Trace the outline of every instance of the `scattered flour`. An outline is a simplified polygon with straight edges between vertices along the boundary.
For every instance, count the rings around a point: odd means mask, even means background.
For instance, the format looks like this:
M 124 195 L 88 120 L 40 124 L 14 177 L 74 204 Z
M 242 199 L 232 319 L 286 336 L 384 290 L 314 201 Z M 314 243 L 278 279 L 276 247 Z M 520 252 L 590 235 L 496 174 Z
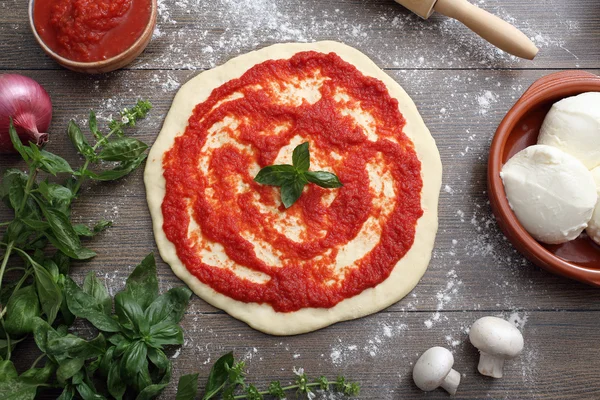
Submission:
M 335 39 L 365 50 L 378 64 L 391 68 L 452 68 L 457 66 L 470 65 L 477 68 L 492 68 L 500 64 L 506 66 L 518 66 L 526 62 L 505 53 L 488 44 L 457 21 L 434 15 L 430 20 L 425 21 L 396 4 L 382 5 L 359 2 L 343 8 L 324 7 L 322 3 L 310 0 L 298 3 L 286 3 L 267 0 L 216 0 L 209 2 L 198 0 L 181 0 L 174 2 L 158 0 L 158 22 L 151 45 L 153 58 L 139 64 L 140 68 L 205 69 L 221 64 L 233 56 L 276 42 L 309 42 L 326 39 Z M 490 10 L 522 29 L 542 49 L 556 48 L 567 53 L 576 62 L 579 56 L 568 50 L 566 40 L 557 39 L 551 27 L 532 28 L 531 20 L 524 16 L 515 19 L 500 5 Z M 567 29 L 577 29 L 578 22 L 562 18 L 556 18 Z M 202 22 L 200 29 L 188 23 L 190 18 Z M 441 107 L 440 116 L 445 117 L 451 114 L 446 107 Z M 390 40 L 390 36 L 395 39 L 409 34 L 411 40 Z M 385 50 L 374 54 L 368 51 L 375 46 Z M 444 43 L 444 51 L 433 45 L 434 41 Z M 366 13 L 370 16 L 367 20 L 359 18 Z M 298 18 L 299 14 L 310 17 Z
M 479 106 L 479 114 L 486 114 L 491 107 L 493 103 L 497 103 L 499 95 L 488 90 L 487 90 L 477 97 L 477 101 Z
M 522 332 L 524 329 L 528 319 L 528 313 L 524 312 L 525 313 L 514 312 L 508 317 L 508 321 L 512 323 L 515 327 L 519 328 Z
M 386 322 L 380 324 L 372 336 L 363 344 L 355 343 L 347 343 L 338 338 L 335 343 L 331 346 L 331 351 L 329 357 L 333 365 L 338 367 L 354 363 L 358 363 L 365 358 L 374 357 L 383 352 L 389 352 L 391 344 L 391 340 L 398 335 L 403 335 L 408 328 L 407 324 L 401 323 L 396 323 Z

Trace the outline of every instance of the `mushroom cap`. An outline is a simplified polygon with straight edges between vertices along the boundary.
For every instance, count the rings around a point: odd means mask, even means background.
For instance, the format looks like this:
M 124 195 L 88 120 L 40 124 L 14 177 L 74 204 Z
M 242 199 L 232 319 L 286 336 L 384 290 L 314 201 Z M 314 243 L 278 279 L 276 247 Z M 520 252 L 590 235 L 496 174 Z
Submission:
M 451 370 L 454 363 L 454 357 L 450 351 L 442 347 L 432 347 L 423 353 L 416 363 L 413 369 L 413 379 L 416 385 L 423 391 L 432 391 L 439 387 Z
M 504 319 L 488 316 L 478 319 L 472 326 L 469 333 L 469 338 L 472 344 L 482 352 L 491 355 L 500 356 L 506 359 L 514 358 L 520 354 L 524 345 L 523 337 L 520 331 L 513 325 Z

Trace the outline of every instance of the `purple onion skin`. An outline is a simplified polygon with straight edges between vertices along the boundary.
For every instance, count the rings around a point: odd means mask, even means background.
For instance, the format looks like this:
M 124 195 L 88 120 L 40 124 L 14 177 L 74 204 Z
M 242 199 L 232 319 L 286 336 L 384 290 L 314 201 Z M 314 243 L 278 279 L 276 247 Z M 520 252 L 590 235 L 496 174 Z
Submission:
M 0 153 L 15 153 L 9 134 L 10 118 L 13 117 L 13 124 L 24 145 L 34 141 L 40 147 L 48 141 L 48 130 L 52 117 L 52 107 L 50 97 L 43 87 L 34 80 L 28 77 L 16 74 L 0 74 Z

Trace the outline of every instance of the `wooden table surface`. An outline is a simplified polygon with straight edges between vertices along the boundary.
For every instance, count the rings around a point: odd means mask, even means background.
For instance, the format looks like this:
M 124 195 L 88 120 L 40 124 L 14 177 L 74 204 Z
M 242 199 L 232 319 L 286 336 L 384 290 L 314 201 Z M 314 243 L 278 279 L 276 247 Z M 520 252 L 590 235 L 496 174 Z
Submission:
M 549 274 L 523 259 L 500 233 L 490 210 L 486 189 L 486 160 L 491 139 L 504 114 L 533 81 L 556 70 L 579 69 L 600 73 L 600 4 L 595 0 L 479 0 L 478 5 L 510 21 L 525 32 L 541 49 L 535 61 L 518 60 L 494 49 L 454 21 L 435 16 L 425 22 L 390 0 L 159 0 L 159 24 L 151 44 L 141 56 L 125 70 L 99 76 L 85 76 L 63 70 L 41 52 L 29 30 L 26 0 L 0 0 L 0 73 L 18 72 L 34 78 L 46 88 L 53 100 L 54 114 L 49 150 L 65 156 L 69 161 L 78 162 L 65 134 L 69 118 L 84 122 L 90 108 L 98 111 L 102 121 L 140 98 L 149 99 L 155 106 L 150 118 L 139 125 L 136 136 L 153 143 L 177 88 L 200 71 L 221 64 L 232 57 L 276 42 L 339 40 L 362 50 L 406 89 L 413 98 L 437 142 L 444 166 L 439 216 L 440 226 L 432 261 L 420 284 L 404 300 L 374 315 L 296 337 L 275 337 L 262 334 L 194 297 L 183 321 L 186 335 L 185 346 L 171 352 L 175 366 L 174 383 L 179 375 L 199 371 L 203 381 L 208 375 L 209 365 L 220 355 L 232 349 L 239 358 L 246 359 L 251 380 L 263 387 L 270 378 L 289 380 L 293 367 L 303 367 L 313 375 L 342 373 L 362 383 L 361 399 L 444 399 L 449 396 L 440 390 L 424 395 L 412 384 L 411 368 L 421 352 L 434 345 L 448 346 L 456 357 L 455 369 L 464 374 L 456 399 L 600 399 L 600 290 Z M 115 226 L 89 244 L 99 254 L 94 260 L 79 264 L 72 270 L 77 280 L 90 270 L 97 270 L 113 293 L 121 288 L 130 269 L 149 252 L 156 250 L 140 171 L 117 183 L 88 186 L 75 211 L 77 219 L 85 222 L 102 217 L 113 220 Z M 525 336 L 525 350 L 519 358 L 506 364 L 504 379 L 494 380 L 477 374 L 477 351 L 468 343 L 467 329 L 478 318 L 485 315 L 503 316 L 517 324 Z M 159 271 L 162 290 L 182 284 L 160 260 Z M 19 352 L 23 365 L 28 365 L 35 356 L 32 348 L 24 347 Z M 0 169 L 20 165 L 15 157 L 1 156 Z M 172 384 L 161 398 L 174 398 L 175 389 Z M 0 220 L 11 216 L 2 208 Z

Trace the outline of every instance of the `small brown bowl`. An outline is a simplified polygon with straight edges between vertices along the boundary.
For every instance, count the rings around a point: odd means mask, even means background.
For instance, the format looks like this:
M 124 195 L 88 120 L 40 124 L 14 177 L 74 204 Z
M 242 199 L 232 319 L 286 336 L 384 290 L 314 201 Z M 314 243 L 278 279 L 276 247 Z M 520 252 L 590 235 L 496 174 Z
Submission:
M 141 35 L 127 50 L 115 56 L 105 60 L 90 62 L 79 62 L 68 59 L 56 53 L 45 44 L 37 32 L 34 22 L 33 13 L 35 0 L 29 0 L 29 17 L 30 27 L 36 40 L 45 52 L 58 63 L 68 69 L 78 72 L 92 74 L 96 74 L 110 72 L 124 67 L 132 62 L 136 57 L 140 55 L 150 42 L 157 22 L 157 15 L 158 9 L 157 4 L 157 0 L 151 0 L 151 11 L 148 23 Z
M 574 71 L 566 71 L 551 74 L 538 80 L 528 89 L 507 114 L 499 126 L 492 142 L 488 164 L 488 191 L 492 209 L 502 231 L 517 249 L 533 263 L 554 273 L 592 285 L 600 286 L 600 247 L 584 234 L 576 240 L 559 245 L 548 245 L 540 243 L 531 237 L 519 222 L 509 205 L 500 175 L 501 170 L 505 162 L 518 152 L 531 145 L 536 144 L 541 125 L 552 104 L 564 98 L 592 91 L 600 91 L 600 77 L 586 72 Z

